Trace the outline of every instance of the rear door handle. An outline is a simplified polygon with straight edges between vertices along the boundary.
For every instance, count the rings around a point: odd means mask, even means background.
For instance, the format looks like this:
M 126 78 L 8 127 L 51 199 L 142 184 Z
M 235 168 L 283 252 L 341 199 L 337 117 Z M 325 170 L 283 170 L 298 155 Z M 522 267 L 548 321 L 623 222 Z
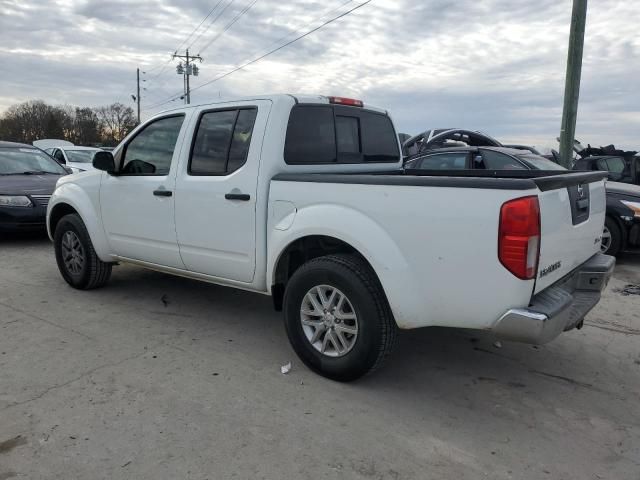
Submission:
M 249 194 L 235 193 L 228 193 L 226 194 L 225 195 L 225 199 L 230 200 L 248 201 L 250 200 L 250 196 Z
M 172 191 L 166 190 L 154 190 L 153 193 L 155 196 L 166 197 L 171 197 L 172 195 Z

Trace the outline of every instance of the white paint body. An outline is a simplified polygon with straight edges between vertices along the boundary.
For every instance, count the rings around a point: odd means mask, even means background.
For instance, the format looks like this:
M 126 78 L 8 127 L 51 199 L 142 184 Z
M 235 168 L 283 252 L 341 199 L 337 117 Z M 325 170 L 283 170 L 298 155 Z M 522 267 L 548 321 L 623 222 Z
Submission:
M 178 275 L 269 294 L 274 281 L 274 270 L 283 251 L 295 240 L 312 234 L 339 238 L 360 252 L 372 265 L 384 289 L 397 324 L 402 328 L 433 326 L 490 329 L 507 309 L 526 307 L 534 294 L 557 280 L 598 252 L 605 212 L 604 182 L 591 183 L 591 219 L 575 228 L 572 223 L 566 190 L 506 190 L 413 186 L 334 184 L 272 180 L 279 173 L 336 173 L 386 171 L 402 166 L 402 158 L 395 164 L 337 165 L 286 165 L 283 156 L 286 128 L 295 97 L 282 95 L 179 108 L 170 112 L 186 114 L 168 176 L 111 176 L 99 170 L 61 178 L 49 204 L 48 214 L 62 202 L 76 209 L 85 222 L 96 251 L 103 261 L 124 261 Z M 191 143 L 199 114 L 204 110 L 256 105 L 258 112 L 246 164 L 229 176 L 188 176 L 187 167 Z M 540 280 L 521 281 L 504 268 L 498 260 L 498 224 L 501 205 L 508 200 L 529 195 L 539 195 L 542 227 L 540 268 L 561 260 L 562 267 Z M 225 201 L 224 194 L 234 190 L 251 195 L 250 202 Z M 176 193 L 171 197 L 155 197 L 151 191 L 164 188 Z M 297 97 L 300 102 L 328 103 L 325 97 Z M 116 155 L 142 124 L 114 151 Z

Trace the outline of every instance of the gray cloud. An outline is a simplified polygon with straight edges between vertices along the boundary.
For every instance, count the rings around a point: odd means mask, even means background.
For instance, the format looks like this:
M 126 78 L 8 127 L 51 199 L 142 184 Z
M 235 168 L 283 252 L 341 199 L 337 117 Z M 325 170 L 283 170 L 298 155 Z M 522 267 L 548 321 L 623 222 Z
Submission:
M 200 102 L 230 96 L 282 91 L 353 95 L 390 109 L 400 130 L 410 133 L 441 126 L 460 126 L 481 129 L 501 139 L 552 147 L 559 129 L 571 1 L 487 0 L 432 0 L 423 3 L 406 0 L 373 0 L 369 5 L 256 64 L 194 92 L 194 100 Z M 20 101 L 39 97 L 49 102 L 95 105 L 119 101 L 127 103 L 135 89 L 135 67 L 145 69 L 143 104 L 145 116 L 180 103 L 176 100 L 151 109 L 182 90 L 182 80 L 175 72 L 175 62 L 167 62 L 171 54 L 216 3 L 210 0 L 144 0 L 106 2 L 95 0 L 55 2 L 40 0 L 0 0 L 0 61 L 4 67 L 0 82 L 0 110 Z M 602 0 L 590 3 L 577 134 L 584 141 L 594 144 L 614 142 L 627 147 L 640 148 L 640 88 L 640 38 L 637 34 L 639 3 Z M 296 30 L 307 25 L 299 34 L 319 24 L 322 14 L 346 1 L 295 0 L 290 2 L 259 0 L 249 12 L 205 51 L 200 51 L 250 0 L 234 0 L 217 22 L 190 49 L 205 56 L 200 77 L 192 79 L 196 87 L 242 63 L 295 36 Z M 356 0 L 335 13 L 362 2 Z

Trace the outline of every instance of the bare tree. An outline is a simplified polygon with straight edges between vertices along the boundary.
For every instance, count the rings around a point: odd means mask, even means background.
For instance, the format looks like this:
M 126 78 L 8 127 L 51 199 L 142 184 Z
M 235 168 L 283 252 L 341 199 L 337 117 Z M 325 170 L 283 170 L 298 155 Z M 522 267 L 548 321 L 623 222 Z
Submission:
M 0 131 L 3 139 L 11 140 L 20 142 L 29 143 L 35 140 L 45 138 L 64 138 L 64 125 L 66 122 L 66 113 L 62 108 L 49 105 L 40 100 L 26 102 L 12 106 L 5 112 L 0 123 Z
M 94 110 L 100 123 L 100 126 L 105 143 L 117 144 L 137 125 L 133 109 L 120 103 L 115 103 L 110 105 L 99 107 Z

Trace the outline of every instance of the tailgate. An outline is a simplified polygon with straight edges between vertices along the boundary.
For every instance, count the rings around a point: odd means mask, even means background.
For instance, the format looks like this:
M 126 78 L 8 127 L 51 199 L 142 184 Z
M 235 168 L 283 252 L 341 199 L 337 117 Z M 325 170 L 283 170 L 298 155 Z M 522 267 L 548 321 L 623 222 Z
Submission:
M 592 173 L 571 173 L 550 177 L 544 177 L 534 180 L 541 191 L 539 197 L 541 224 L 541 239 L 538 272 L 535 288 L 535 294 L 551 285 L 578 267 L 600 250 L 606 207 L 606 194 L 604 180 L 607 172 L 594 172 Z

